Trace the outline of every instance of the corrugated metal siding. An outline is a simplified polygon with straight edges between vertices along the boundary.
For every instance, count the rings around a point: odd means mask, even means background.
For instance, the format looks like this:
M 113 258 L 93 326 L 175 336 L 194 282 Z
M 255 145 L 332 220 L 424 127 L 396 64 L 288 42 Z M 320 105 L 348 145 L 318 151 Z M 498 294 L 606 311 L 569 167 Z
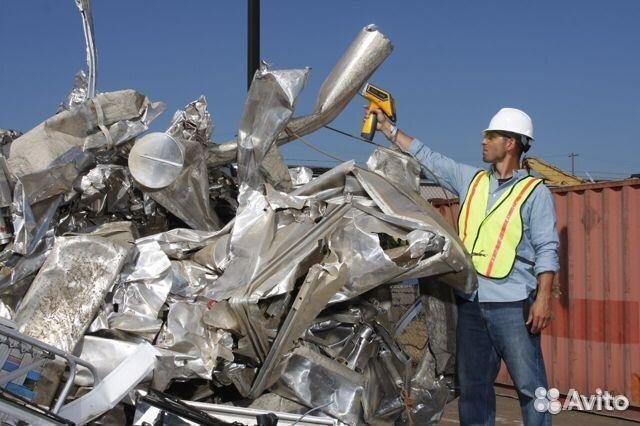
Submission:
M 553 303 L 554 321 L 543 333 L 542 343 L 550 386 L 558 388 L 562 394 L 572 388 L 583 394 L 590 395 L 595 393 L 597 388 L 628 396 L 634 409 L 615 414 L 640 420 L 640 301 L 640 179 L 552 189 L 558 220 L 557 227 L 561 241 L 560 252 L 561 271 L 556 278 L 562 293 Z M 512 385 L 504 367 L 498 377 L 497 383 Z M 435 204 L 445 216 L 449 218 L 448 206 Z

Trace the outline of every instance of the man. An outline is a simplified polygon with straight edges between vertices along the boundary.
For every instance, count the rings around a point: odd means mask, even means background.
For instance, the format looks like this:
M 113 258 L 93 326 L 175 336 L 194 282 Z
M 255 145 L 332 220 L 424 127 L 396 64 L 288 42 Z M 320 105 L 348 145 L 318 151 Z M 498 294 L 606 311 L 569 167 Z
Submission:
M 533 127 L 530 117 L 520 109 L 502 108 L 492 119 L 482 141 L 483 161 L 491 165 L 487 170 L 460 164 L 430 149 L 392 124 L 381 111 L 374 111 L 378 119 L 377 129 L 383 132 L 388 139 L 418 160 L 427 176 L 432 177 L 459 196 L 461 208 L 458 224 L 460 238 L 470 254 L 479 277 L 479 288 L 474 294 L 458 294 L 457 369 L 460 389 L 459 416 L 462 425 L 489 425 L 495 423 L 495 394 L 493 386 L 499 370 L 500 360 L 504 360 L 518 392 L 524 425 L 551 425 L 549 412 L 541 413 L 534 408 L 535 390 L 539 387 L 548 388 L 540 343 L 540 333 L 551 320 L 551 291 L 553 278 L 559 267 L 555 212 L 550 192 L 540 179 L 531 177 L 520 166 L 520 155 L 528 150 L 533 140 Z

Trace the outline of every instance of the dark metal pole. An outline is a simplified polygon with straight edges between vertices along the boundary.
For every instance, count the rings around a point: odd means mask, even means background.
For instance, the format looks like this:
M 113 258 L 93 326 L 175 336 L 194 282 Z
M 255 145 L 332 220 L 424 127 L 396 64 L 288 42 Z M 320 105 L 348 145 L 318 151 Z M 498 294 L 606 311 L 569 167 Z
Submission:
M 247 49 L 247 90 L 249 90 L 254 74 L 259 69 L 260 53 L 260 0 L 248 0 L 248 26 Z
M 571 159 L 571 167 L 572 171 L 571 174 L 574 175 L 575 175 L 575 157 L 579 156 L 579 154 L 572 152 L 568 155 Z

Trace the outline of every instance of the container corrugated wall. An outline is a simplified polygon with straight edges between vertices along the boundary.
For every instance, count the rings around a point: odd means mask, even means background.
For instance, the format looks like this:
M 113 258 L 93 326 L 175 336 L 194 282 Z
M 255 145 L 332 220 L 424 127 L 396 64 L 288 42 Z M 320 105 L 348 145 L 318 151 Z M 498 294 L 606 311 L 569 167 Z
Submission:
M 553 303 L 554 320 L 544 332 L 542 342 L 550 388 L 556 387 L 565 395 L 571 388 L 585 395 L 595 394 L 597 388 L 629 397 L 632 409 L 614 414 L 632 419 L 640 420 L 640 179 L 630 180 L 552 189 L 558 218 L 557 228 L 560 236 L 560 254 L 561 270 L 556 279 L 562 293 Z M 502 368 L 496 383 L 512 385 L 506 369 Z M 450 217 L 447 206 L 435 204 L 446 217 Z

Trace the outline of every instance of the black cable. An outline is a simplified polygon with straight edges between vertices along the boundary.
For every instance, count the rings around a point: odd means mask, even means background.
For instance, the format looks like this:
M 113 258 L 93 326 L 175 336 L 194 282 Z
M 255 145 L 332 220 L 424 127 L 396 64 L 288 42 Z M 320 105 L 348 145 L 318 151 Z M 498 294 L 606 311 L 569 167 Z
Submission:
M 324 127 L 327 129 L 331 130 L 338 133 L 366 143 L 382 147 L 384 147 L 384 146 L 358 136 L 349 133 L 326 125 Z

